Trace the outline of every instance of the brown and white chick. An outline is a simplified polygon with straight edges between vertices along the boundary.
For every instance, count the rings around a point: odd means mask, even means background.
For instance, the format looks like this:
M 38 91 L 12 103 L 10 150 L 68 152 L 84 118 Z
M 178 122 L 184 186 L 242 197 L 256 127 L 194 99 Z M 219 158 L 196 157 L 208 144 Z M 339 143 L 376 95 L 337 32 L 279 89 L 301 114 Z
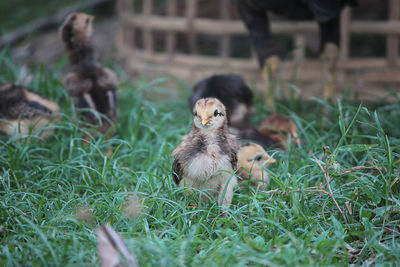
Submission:
M 193 125 L 191 131 L 181 139 L 183 140 L 172 153 L 173 161 L 172 169 L 173 173 L 173 179 L 177 185 L 206 190 L 208 197 L 203 195 L 202 200 L 207 200 L 210 196 L 214 198 L 218 196 L 218 203 L 224 207 L 229 207 L 232 201 L 234 187 L 237 185 L 237 179 L 233 173 L 236 169 L 237 165 L 237 156 L 238 144 L 235 137 L 228 132 L 227 119 L 225 106 L 216 98 L 205 98 L 197 101 L 193 109 Z
M 274 144 L 273 140 L 270 139 L 259 133 L 255 127 L 250 124 L 250 118 L 254 111 L 253 100 L 252 102 L 253 95 L 252 91 L 245 81 L 242 76 L 234 74 L 216 74 L 218 75 L 213 75 L 198 82 L 193 88 L 193 92 L 189 99 L 189 103 L 190 109 L 193 109 L 196 101 L 202 98 L 211 97 L 216 98 L 224 104 L 226 108 L 228 124 L 230 131 L 242 141 L 248 142 L 250 140 L 258 143 L 266 147 L 270 146 Z
M 298 136 L 298 129 L 296 125 L 293 120 L 289 117 L 285 115 L 280 114 L 276 114 L 268 117 L 263 120 L 259 126 L 258 131 L 263 135 L 271 139 L 280 146 L 279 147 L 286 150 L 287 148 L 288 135 L 290 134 L 293 141 L 297 144 L 301 144 L 301 141 Z
M 256 186 L 261 186 L 266 187 L 269 181 L 268 174 L 262 166 L 267 166 L 276 162 L 276 160 L 269 155 L 260 145 L 253 143 L 244 143 L 240 148 L 237 155 L 238 159 L 238 173 L 241 178 L 240 181 L 250 180 L 250 184 Z
M 225 105 L 227 112 L 228 126 L 236 128 L 241 128 L 247 125 L 251 115 L 254 111 L 253 102 L 252 103 L 253 94 L 251 90 L 242 77 L 242 76 L 234 74 L 220 74 L 216 75 L 213 75 L 198 82 L 193 88 L 193 92 L 189 99 L 189 105 L 192 110 L 197 100 L 208 97 L 215 97 Z
M 6 84 L 0 84 L 0 131 L 7 135 L 11 136 L 15 133 L 25 135 L 32 131 L 33 133 L 46 126 L 50 125 L 59 119 L 57 115 L 60 109 L 58 104 L 32 91 L 25 87 L 8 83 Z M 52 129 L 47 129 L 42 132 L 41 138 L 45 138 L 54 132 Z
M 68 57 L 71 69 L 65 78 L 65 84 L 68 94 L 73 100 L 77 108 L 87 108 L 98 112 L 105 115 L 108 118 L 99 120 L 96 115 L 91 112 L 84 112 L 86 122 L 99 126 L 98 128 L 101 133 L 105 133 L 108 129 L 114 125 L 118 115 L 118 101 L 117 92 L 118 78 L 116 74 L 111 70 L 102 66 L 96 59 L 93 45 L 91 41 L 93 16 L 83 13 L 72 13 L 67 18 L 60 30 L 61 39 L 64 44 Z

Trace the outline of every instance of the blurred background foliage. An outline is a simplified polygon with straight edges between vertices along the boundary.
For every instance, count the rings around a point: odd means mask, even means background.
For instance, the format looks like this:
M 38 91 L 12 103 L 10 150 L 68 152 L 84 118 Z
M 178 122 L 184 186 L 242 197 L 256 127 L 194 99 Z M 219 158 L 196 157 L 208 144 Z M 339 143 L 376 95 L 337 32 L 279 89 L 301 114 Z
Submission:
M 83 2 L 87 2 L 89 0 L 84 0 L 80 1 L 76 0 L 13 0 L 2 0 L 0 3 L 0 34 L 3 34 L 35 19 L 52 14 L 58 11 L 62 8 L 75 3 Z

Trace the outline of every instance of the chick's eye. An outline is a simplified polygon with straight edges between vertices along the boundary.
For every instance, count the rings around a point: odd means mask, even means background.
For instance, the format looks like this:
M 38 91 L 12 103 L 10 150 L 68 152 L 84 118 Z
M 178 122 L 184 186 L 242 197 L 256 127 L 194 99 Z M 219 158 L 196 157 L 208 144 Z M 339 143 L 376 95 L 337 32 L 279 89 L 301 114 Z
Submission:
M 86 20 L 86 24 L 89 24 L 89 20 L 90 21 L 88 17 Z
M 260 161 L 262 158 L 262 156 L 260 155 L 256 156 L 255 159 L 256 161 Z
M 198 115 L 196 110 L 193 114 L 194 117 L 197 117 Z
M 216 109 L 214 112 L 214 117 L 217 117 L 219 114 L 218 110 Z

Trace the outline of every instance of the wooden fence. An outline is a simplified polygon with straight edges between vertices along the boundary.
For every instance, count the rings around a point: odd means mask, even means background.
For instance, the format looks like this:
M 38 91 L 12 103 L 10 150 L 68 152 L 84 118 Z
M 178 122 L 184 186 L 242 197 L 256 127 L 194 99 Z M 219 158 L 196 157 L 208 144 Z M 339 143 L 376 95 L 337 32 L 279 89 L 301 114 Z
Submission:
M 187 0 L 183 1 L 173 0 L 165 0 L 164 11 L 155 13 L 153 0 L 119 0 L 118 9 L 120 24 L 120 32 L 117 43 L 117 47 L 120 56 L 128 70 L 140 73 L 155 73 L 169 74 L 187 80 L 192 83 L 213 73 L 239 73 L 245 76 L 250 83 L 257 85 L 261 81 L 257 62 L 254 53 L 248 58 L 236 58 L 231 56 L 232 48 L 232 36 L 248 35 L 244 25 L 237 17 L 232 15 L 235 8 L 231 0 Z M 359 21 L 351 19 L 351 9 L 347 8 L 343 10 L 341 17 L 341 41 L 337 80 L 339 96 L 348 87 L 356 88 L 360 94 L 369 96 L 374 99 L 376 93 L 382 96 L 382 88 L 390 88 L 398 91 L 400 84 L 399 39 L 400 31 L 400 0 L 387 0 L 389 8 L 388 21 Z M 281 80 L 285 82 L 292 82 L 300 87 L 308 95 L 320 96 L 322 79 L 321 62 L 317 59 L 306 58 L 305 47 L 306 34 L 318 32 L 318 25 L 314 22 L 273 21 L 271 25 L 272 32 L 277 35 L 282 34 L 293 36 L 295 48 L 293 54 L 293 59 L 283 62 L 280 73 Z M 370 35 L 382 35 L 386 37 L 386 57 L 378 58 L 353 58 L 350 53 L 350 37 L 357 34 Z M 197 39 L 199 34 L 211 36 L 218 39 L 219 54 L 213 56 L 205 55 L 199 52 Z M 201 10 L 205 3 L 215 5 L 215 10 L 219 10 L 216 17 L 212 18 L 199 16 Z M 188 45 L 188 53 L 180 53 L 176 48 L 178 34 L 185 34 Z M 156 32 L 165 36 L 164 46 L 161 50 L 155 48 L 158 44 L 155 37 Z M 140 48 L 136 43 L 139 33 L 142 44 Z M 136 8 L 138 3 L 141 9 Z

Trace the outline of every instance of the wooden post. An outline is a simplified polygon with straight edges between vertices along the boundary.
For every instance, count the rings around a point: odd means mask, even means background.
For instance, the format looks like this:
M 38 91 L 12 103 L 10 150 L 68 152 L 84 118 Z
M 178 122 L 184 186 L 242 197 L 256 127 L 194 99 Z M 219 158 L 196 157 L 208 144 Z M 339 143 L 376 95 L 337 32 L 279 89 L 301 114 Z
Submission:
M 154 44 L 153 39 L 152 30 L 146 22 L 143 26 L 144 42 L 144 47 L 146 52 L 150 54 L 154 53 Z M 147 21 L 149 20 L 151 15 L 152 15 L 153 5 L 153 1 L 151 0 L 144 0 L 143 9 L 143 13 Z
M 134 48 L 135 40 L 135 30 L 134 25 L 131 25 L 124 23 L 122 17 L 134 13 L 133 6 L 134 8 L 133 1 L 135 0 L 129 1 L 123 0 L 119 0 L 117 4 L 117 9 L 120 27 L 120 30 L 117 36 L 117 42 L 130 43 L 132 43 Z
M 387 38 L 386 45 L 386 57 L 388 66 L 392 68 L 396 67 L 396 63 L 398 58 L 398 51 L 399 43 L 398 36 L 394 34 L 390 34 Z M 398 0 L 390 0 L 389 3 L 389 21 L 398 21 L 400 17 L 400 1 Z
M 349 46 L 350 48 L 349 32 L 351 16 L 351 11 L 349 7 L 346 7 L 342 12 L 340 19 L 340 59 L 343 60 L 347 60 L 349 56 Z
M 128 1 L 122 0 L 118 0 L 117 4 L 117 8 L 118 14 L 124 14 L 122 13 L 132 12 L 133 14 L 133 1 L 135 0 Z
M 303 61 L 305 57 L 305 38 L 304 34 L 295 34 L 294 41 L 295 44 L 294 59 L 296 63 L 299 63 Z
M 196 18 L 197 12 L 197 7 L 198 5 L 197 0 L 186 0 L 186 9 L 187 29 L 189 48 L 189 52 L 192 54 L 197 54 L 197 46 L 196 35 L 195 31 L 194 22 Z
M 127 68 L 138 72 L 160 71 L 174 74 L 189 81 L 202 78 L 217 72 L 236 72 L 251 78 L 255 81 L 260 78 L 258 65 L 254 50 L 251 50 L 251 58 L 231 58 L 232 40 L 233 35 L 248 35 L 247 31 L 241 20 L 232 18 L 228 8 L 233 0 L 223 0 L 213 1 L 213 8 L 220 8 L 219 18 L 197 17 L 198 9 L 203 8 L 198 0 L 163 0 L 167 8 L 167 15 L 153 15 L 153 4 L 155 0 L 118 0 L 118 13 L 121 24 L 121 38 L 117 38 L 118 52 L 122 59 L 126 59 Z M 367 20 L 357 21 L 351 21 L 351 9 L 347 8 L 343 10 L 340 20 L 341 36 L 338 67 L 339 75 L 338 89 L 347 82 L 347 73 L 352 74 L 357 70 L 356 80 L 364 82 L 363 90 L 373 92 L 378 84 L 388 85 L 395 90 L 399 88 L 400 80 L 399 70 L 400 66 L 400 52 L 398 47 L 400 43 L 400 0 L 387 0 L 389 4 L 388 20 L 382 21 Z M 319 32 L 316 22 L 296 22 L 279 20 L 272 23 L 271 28 L 274 33 L 283 34 L 293 36 L 296 48 L 293 53 L 294 60 L 285 60 L 280 67 L 280 72 L 283 81 L 293 80 L 293 70 L 302 74 L 295 77 L 300 87 L 310 82 L 317 88 L 321 79 L 321 61 L 316 59 L 307 59 L 305 55 L 305 42 L 306 34 Z M 387 38 L 386 56 L 378 58 L 352 58 L 350 48 L 350 34 L 377 35 Z M 217 37 L 219 51 L 216 57 L 198 54 L 196 43 L 196 34 L 203 34 Z M 178 32 L 188 36 L 189 54 L 176 52 Z M 166 51 L 155 51 L 154 31 L 166 34 Z M 137 32 L 133 31 L 142 30 L 144 45 L 143 49 L 134 46 L 133 34 Z M 143 3 L 142 7 L 134 13 L 132 4 L 138 4 L 134 1 Z M 181 13 L 179 2 L 184 4 L 184 16 L 176 16 Z M 373 83 L 373 88 L 368 86 Z
M 172 59 L 175 53 L 174 53 L 176 41 L 175 34 L 175 32 L 171 30 L 170 29 L 167 33 L 167 47 L 168 61 L 172 61 Z M 168 0 L 168 4 L 167 11 L 168 18 L 177 16 L 176 15 L 177 5 L 176 0 Z
M 228 63 L 231 51 L 231 46 L 230 37 L 228 34 L 224 34 L 220 39 L 220 57 L 221 55 L 223 63 Z M 225 20 L 229 19 L 229 4 L 230 0 L 221 0 L 219 1 L 220 5 L 220 19 Z

